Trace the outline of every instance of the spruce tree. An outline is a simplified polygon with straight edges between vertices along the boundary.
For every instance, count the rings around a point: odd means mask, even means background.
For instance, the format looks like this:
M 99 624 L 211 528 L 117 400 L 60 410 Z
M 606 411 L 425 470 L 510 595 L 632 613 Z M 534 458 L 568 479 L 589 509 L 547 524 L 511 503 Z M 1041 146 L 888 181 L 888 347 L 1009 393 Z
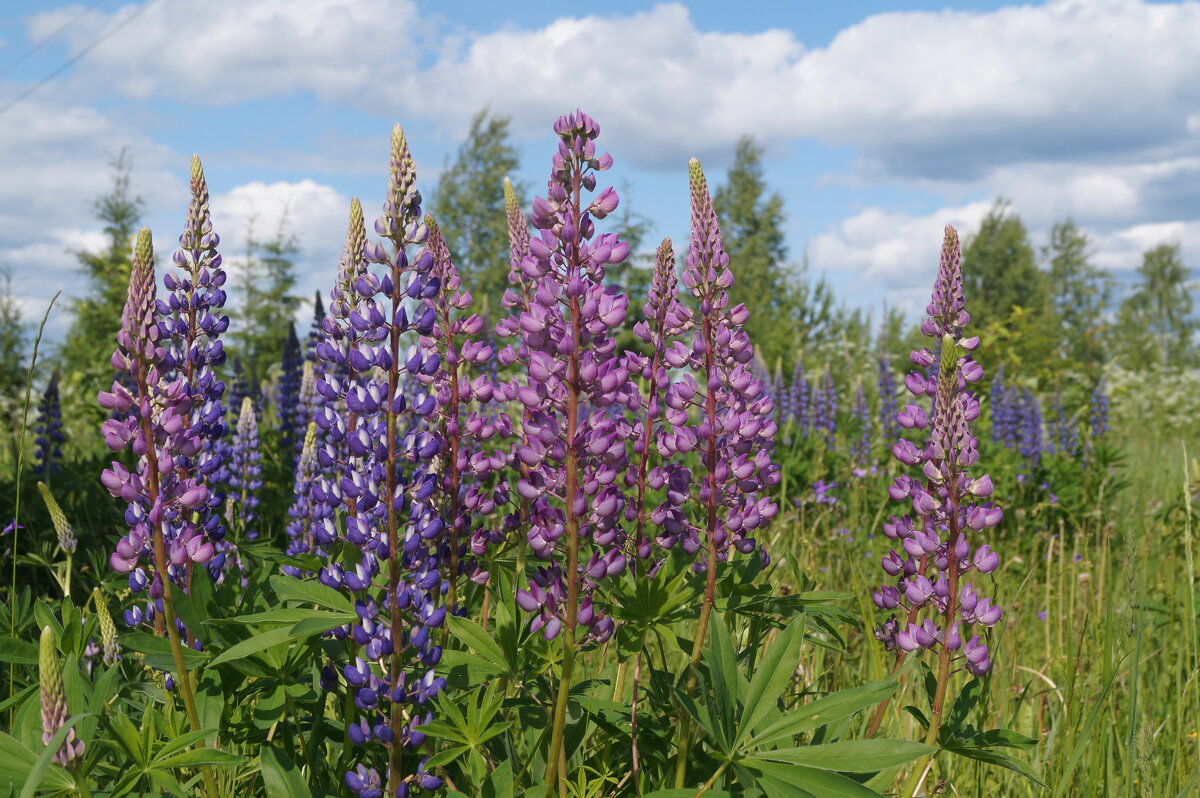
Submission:
M 1195 335 L 1197 323 L 1192 317 L 1193 301 L 1188 283 L 1189 269 L 1183 262 L 1179 243 L 1160 245 L 1143 253 L 1143 261 L 1138 270 L 1139 282 L 1132 293 L 1122 304 L 1119 315 L 1123 352 L 1127 365 L 1140 366 L 1149 363 L 1180 367 L 1192 365 L 1195 360 Z
M 290 230 L 288 215 L 285 211 L 271 239 L 263 240 L 256 239 L 252 220 L 247 233 L 247 256 L 242 266 L 241 281 L 242 307 L 234 316 L 236 351 L 246 371 L 246 379 L 256 387 L 272 366 L 281 363 L 289 326 L 302 302 L 300 297 L 292 293 L 296 285 L 295 260 L 300 251 L 297 239 Z

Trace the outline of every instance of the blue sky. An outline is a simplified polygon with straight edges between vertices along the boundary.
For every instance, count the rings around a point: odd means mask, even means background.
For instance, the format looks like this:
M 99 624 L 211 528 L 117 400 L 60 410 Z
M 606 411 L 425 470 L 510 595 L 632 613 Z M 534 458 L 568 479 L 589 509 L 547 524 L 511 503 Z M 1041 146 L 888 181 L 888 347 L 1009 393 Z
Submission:
M 249 219 L 270 230 L 286 208 L 302 245 L 301 287 L 325 290 L 334 271 L 350 195 L 376 207 L 383 190 L 390 126 L 405 124 L 427 197 L 473 114 L 484 106 L 512 116 L 526 185 L 542 186 L 553 144 L 548 134 L 555 115 L 580 106 L 596 117 L 617 164 L 611 178 L 632 188 L 631 208 L 653 220 L 655 234 L 687 239 L 686 162 L 696 154 L 718 184 L 739 136 L 751 132 L 766 149 L 767 180 L 785 198 L 790 255 L 831 280 L 853 305 L 920 309 L 935 267 L 940 227 L 951 222 L 969 235 L 996 196 L 1009 197 L 1040 245 L 1053 221 L 1071 215 L 1092 237 L 1096 262 L 1127 278 L 1148 246 L 1178 240 L 1192 264 L 1200 253 L 1200 5 L 1129 0 L 1060 0 L 1043 4 L 884 2 L 672 3 L 607 2 L 590 15 L 583 6 L 537 1 L 501 4 L 448 0 L 244 0 L 234 2 L 90 0 L 83 4 L 8 2 L 0 13 L 0 109 L 73 57 L 79 60 L 0 116 L 0 264 L 13 268 L 17 293 L 32 316 L 57 289 L 78 290 L 72 249 L 97 246 L 102 239 L 90 212 L 91 201 L 109 185 L 109 155 L 128 145 L 134 158 L 134 188 L 148 200 L 146 220 L 164 246 L 177 235 L 186 199 L 187 160 L 196 151 L 204 160 L 227 257 L 236 264 Z

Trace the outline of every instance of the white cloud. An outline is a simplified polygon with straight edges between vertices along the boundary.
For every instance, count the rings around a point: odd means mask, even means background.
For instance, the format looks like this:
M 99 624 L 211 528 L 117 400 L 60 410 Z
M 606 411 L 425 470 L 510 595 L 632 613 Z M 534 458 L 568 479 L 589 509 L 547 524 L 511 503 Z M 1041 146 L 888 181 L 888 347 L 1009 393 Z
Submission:
M 374 110 L 433 118 L 456 130 L 484 104 L 514 116 L 522 133 L 544 133 L 555 115 L 582 105 L 615 135 L 608 140 L 641 165 L 665 166 L 687 155 L 725 153 L 746 132 L 771 145 L 812 136 L 834 145 L 854 145 L 892 174 L 972 178 L 994 165 L 1032 160 L 1078 161 L 1102 153 L 1177 151 L 1195 141 L 1200 82 L 1200 3 L 1151 4 L 1134 0 L 1060 0 L 988 11 L 900 12 L 874 15 L 844 30 L 825 47 L 809 48 L 790 30 L 770 30 L 749 34 L 699 31 L 683 4 L 667 3 L 636 14 L 561 17 L 540 28 L 469 33 L 428 30 L 411 2 L 380 0 L 309 0 L 300 12 L 291 0 L 249 0 L 235 4 L 175 0 L 157 4 L 89 56 L 88 79 L 133 97 L 182 96 L 203 106 L 303 91 Z M 72 27 L 73 50 L 136 10 L 131 4 L 109 14 L 90 12 L 89 22 Z M 34 17 L 32 35 L 55 28 L 70 8 Z
M 310 91 L 325 99 L 366 98 L 375 86 L 411 79 L 416 50 L 412 42 L 416 24 L 415 6 L 408 0 L 250 0 L 234 3 L 214 3 L 203 0 L 172 0 L 154 4 L 87 56 L 88 69 L 76 73 L 86 86 L 101 87 L 139 100 L 162 95 L 204 106 Z M 36 15 L 30 22 L 29 37 L 36 41 L 60 27 L 65 20 L 84 14 L 65 34 L 73 54 L 95 42 L 99 32 L 110 30 L 140 10 L 137 4 L 128 4 L 108 14 L 75 6 Z
M 350 198 L 329 186 L 306 179 L 295 182 L 251 182 L 214 196 L 210 202 L 214 227 L 222 236 L 221 248 L 233 285 L 228 295 L 235 304 L 242 292 L 236 284 L 246 255 L 246 233 L 251 224 L 257 241 L 270 241 L 287 217 L 283 230 L 295 235 L 299 251 L 296 263 L 297 293 L 309 298 L 316 289 L 326 295 L 337 272 L 338 257 L 343 246 L 348 218 Z

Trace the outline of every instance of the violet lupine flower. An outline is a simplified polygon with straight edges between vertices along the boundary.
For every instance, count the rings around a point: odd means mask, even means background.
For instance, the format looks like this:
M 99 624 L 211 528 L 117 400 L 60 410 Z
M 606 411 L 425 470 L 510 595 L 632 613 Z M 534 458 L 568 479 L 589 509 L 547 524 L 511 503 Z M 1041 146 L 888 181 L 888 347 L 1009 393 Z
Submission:
M 183 477 L 193 476 L 208 489 L 208 496 L 195 522 L 210 541 L 220 541 L 226 534 L 219 515 L 223 500 L 222 492 L 228 480 L 225 409 L 222 403 L 225 387 L 214 371 L 225 363 L 226 356 L 220 336 L 229 327 L 229 318 L 221 313 L 227 297 L 223 287 L 227 278 L 219 251 L 220 237 L 212 228 L 208 189 L 199 157 L 193 156 L 191 163 L 190 199 L 183 230 L 178 240 L 180 247 L 173 255 L 172 261 L 178 271 L 163 274 L 167 297 L 157 302 L 164 349 L 161 371 L 166 378 L 180 380 L 191 403 L 189 434 L 199 437 L 203 449 L 195 456 L 182 456 L 173 464 Z M 173 528 L 167 535 L 177 535 Z
M 286 531 L 290 541 L 284 553 L 291 555 L 304 554 L 328 554 L 319 547 L 314 537 L 314 525 L 328 523 L 333 511 L 328 503 L 316 500 L 311 489 L 317 474 L 317 450 L 318 428 L 315 422 L 309 423 L 297 463 L 293 487 L 293 502 L 288 511 Z M 284 565 L 282 569 L 284 573 L 296 577 L 309 575 L 296 567 Z M 311 365 L 306 363 L 305 373 L 311 377 Z
M 282 368 L 277 388 L 277 411 L 281 444 L 285 450 L 299 450 L 308 420 L 301 417 L 299 399 L 304 361 L 294 323 L 289 322 L 287 335 L 285 340 L 282 357 Z
M 1051 409 L 1051 418 L 1049 424 L 1050 442 L 1049 449 L 1050 453 L 1061 453 L 1073 458 L 1079 456 L 1079 442 L 1074 423 L 1065 409 L 1061 390 L 1056 390 Z
M 306 340 L 304 356 L 305 360 L 315 365 L 321 362 L 316 352 L 317 347 L 324 337 L 323 324 L 326 313 L 321 294 L 319 290 L 314 294 L 314 310 L 312 322 Z
M 793 412 L 791 387 L 789 382 L 783 375 L 781 363 L 777 362 L 772 378 L 771 393 L 775 406 L 777 425 L 781 426 L 792 418 Z
M 812 391 L 812 406 L 811 421 L 814 434 L 819 435 L 827 448 L 834 448 L 837 428 L 838 403 L 836 389 L 830 368 L 826 366 L 819 384 L 814 385 Z
M 971 319 L 964 306 L 958 237 L 953 228 L 947 226 L 939 270 L 926 320 L 921 327 L 923 334 L 942 343 L 937 379 L 927 379 L 923 372 L 935 359 L 929 347 L 912 351 L 910 358 L 915 368 L 904 381 L 917 400 L 937 392 L 938 400 L 931 419 L 918 404 L 910 404 L 900 412 L 905 428 L 930 431 L 924 447 L 901 437 L 891 450 L 899 462 L 921 473 L 898 476 L 888 490 L 891 499 L 911 504 L 910 514 L 890 517 L 883 527 L 884 534 L 901 545 L 902 552 L 890 551 L 882 563 L 883 570 L 898 581 L 874 591 L 873 600 L 880 609 L 905 611 L 906 620 L 901 622 L 893 615 L 875 630 L 875 637 L 898 656 L 928 648 L 939 651 L 939 682 L 947 679 L 951 660 L 979 677 L 990 669 L 987 647 L 980 637 L 981 630 L 999 622 L 1002 612 L 988 599 L 977 595 L 974 584 L 962 580 L 973 570 L 985 575 L 995 570 L 1000 560 L 987 544 L 972 549 L 967 534 L 993 528 L 1001 521 L 1002 510 L 987 500 L 994 490 L 989 475 L 972 476 L 969 470 L 979 462 L 978 443 L 969 426 L 979 415 L 979 404 L 969 386 L 978 382 L 984 374 L 970 353 L 978 347 L 978 337 L 963 338 L 963 329 Z M 935 705 L 934 711 L 940 720 L 941 705 Z
M 702 527 L 708 557 L 697 566 L 708 570 L 706 595 L 711 597 L 716 562 L 725 560 L 732 548 L 746 555 L 758 548 L 753 532 L 766 526 L 778 508 L 765 492 L 779 483 L 780 471 L 771 458 L 777 426 L 773 419 L 773 403 L 751 371 L 755 351 L 743 326 L 750 315 L 743 304 L 729 308 L 728 290 L 734 280 L 707 184 L 698 160 L 689 161 L 691 200 L 691 240 L 682 282 L 699 302 L 687 364 L 699 380 L 687 373 L 666 392 L 667 421 L 681 431 L 662 447 L 668 455 L 699 449 L 702 461 L 698 498 L 707 511 Z M 699 422 L 692 427 L 687 424 L 689 408 L 697 408 Z M 764 563 L 769 559 L 764 549 L 759 551 Z
M 693 328 L 692 312 L 679 302 L 674 253 L 671 240 L 665 237 L 658 248 L 644 313 L 645 320 L 635 325 L 634 332 L 650 349 L 649 357 L 627 351 L 626 356 L 631 373 L 642 377 L 645 392 L 640 401 L 644 414 L 641 431 L 633 447 L 639 462 L 635 479 L 636 497 L 626 509 L 626 520 L 635 521 L 635 534 L 632 549 L 641 561 L 651 556 L 651 539 L 645 532 L 650 524 L 659 530 L 656 542 L 666 549 L 682 538 L 686 550 L 695 555 L 700 543 L 687 533 L 689 522 L 684 507 L 690 493 L 691 472 L 688 468 L 666 454 L 679 447 L 679 432 L 666 421 L 666 404 L 672 371 L 686 366 L 689 359 L 688 346 L 682 337 Z M 665 491 L 663 501 L 655 508 L 647 507 L 647 488 Z M 664 461 L 650 469 L 651 456 L 657 451 Z M 685 431 L 684 447 L 695 448 Z
M 851 441 L 850 450 L 851 459 L 860 466 L 866 464 L 870 458 L 871 442 L 871 433 L 870 412 L 865 393 L 860 382 L 856 383 L 851 414 L 855 423 L 857 438 Z
M 199 454 L 203 445 L 200 435 L 192 430 L 192 403 L 184 379 L 164 380 L 161 371 L 166 355 L 158 315 L 151 234 L 144 227 L 137 237 L 127 299 L 117 337 L 118 345 L 110 360 L 115 369 L 131 374 L 135 390 L 131 391 L 117 379 L 109 392 L 99 392 L 100 407 L 123 414 L 124 418 L 109 418 L 101 427 L 107 447 L 114 452 L 130 447 L 138 461 L 132 472 L 115 460 L 100 479 L 112 495 L 129 503 L 124 517 L 129 529 L 108 561 L 113 569 L 128 576 L 129 588 L 136 593 L 149 587 L 152 600 L 162 599 L 165 579 L 185 584 L 188 563 L 205 564 L 215 555 L 213 545 L 197 522 L 198 510 L 206 506 L 209 492 L 193 473 L 178 466 Z M 147 577 L 143 563 L 153 559 L 153 576 Z
M 1031 472 L 1038 467 L 1043 449 L 1043 418 L 1040 403 L 1029 389 L 1022 389 L 1017 407 L 1017 449 L 1025 460 L 1027 467 Z
M 592 640 L 605 641 L 614 631 L 613 621 L 591 599 L 597 581 L 625 570 L 624 533 L 620 523 L 627 501 L 617 477 L 628 470 L 627 444 L 637 433 L 619 409 L 639 401 L 623 358 L 616 351 L 615 332 L 624 325 L 628 301 L 615 286 L 604 286 L 605 267 L 625 261 L 630 248 L 611 233 L 597 234 L 595 224 L 617 209 L 618 197 L 610 186 L 588 202 L 582 195 L 595 190 L 596 174 L 611 167 L 612 156 L 595 152 L 599 126 L 579 110 L 554 122 L 559 141 L 546 196 L 537 196 L 532 203 L 532 223 L 537 230 L 505 302 L 515 315 L 499 322 L 495 331 L 502 337 L 520 336 L 519 343 L 500 352 L 502 366 L 519 361 L 525 368 L 525 378 L 500 389 L 523 404 L 522 438 L 516 454 L 528 470 L 517 479 L 518 494 L 530 502 L 527 541 L 534 556 L 546 563 L 517 594 L 518 604 L 535 615 L 531 627 L 551 640 L 565 629 L 564 657 L 572 660 L 577 626 L 583 626 Z M 563 683 L 569 680 L 571 665 L 565 662 Z
M 420 749 L 425 737 L 414 729 L 431 720 L 430 703 L 446 683 L 433 669 L 442 656 L 431 632 L 443 625 L 447 609 L 439 604 L 445 525 L 432 501 L 440 485 L 436 463 L 442 442 L 430 431 L 428 418 L 437 408 L 436 398 L 422 391 L 405 396 L 401 376 L 433 376 L 441 366 L 440 359 L 418 340 L 433 330 L 436 312 L 419 301 L 434 298 L 440 287 L 432 254 L 423 248 L 410 255 L 410 247 L 423 245 L 428 235 L 415 182 L 415 166 L 400 126 L 393 130 L 389 185 L 382 215 L 374 229 L 391 243 L 391 252 L 367 241 L 361 205 L 353 200 L 346 246 L 323 327 L 326 337 L 316 348 L 325 370 L 316 387 L 325 404 L 314 420 L 327 439 L 316 454 L 323 468 L 309 490 L 314 499 L 329 505 L 329 517 L 313 519 L 314 542 L 332 553 L 319 575 L 320 582 L 353 595 L 360 621 L 334 630 L 334 636 L 355 642 L 361 655 L 341 670 L 360 717 L 346 719 L 356 746 L 375 740 L 387 750 L 386 778 L 365 763 L 345 780 L 363 796 L 386 783 L 388 794 L 406 795 L 411 785 L 424 783 L 409 754 Z M 376 588 L 374 579 L 386 567 L 384 588 Z M 382 265 L 381 276 L 371 272 L 367 263 Z M 332 523 L 333 513 L 341 514 L 343 524 Z
M 58 470 L 58 464 L 62 457 L 62 446 L 66 440 L 63 431 L 59 386 L 60 372 L 56 367 L 39 401 L 35 432 L 35 459 L 34 472 L 44 481 L 49 481 L 51 475 Z
M 1105 436 L 1109 430 L 1109 414 L 1110 400 L 1106 391 L 1106 382 L 1102 379 L 1096 386 L 1091 397 L 1090 408 L 1091 412 L 1090 419 L 1090 426 L 1091 438 L 1096 439 Z
M 256 414 L 251 398 L 245 397 L 241 407 L 232 451 L 230 490 L 228 500 L 234 509 L 230 516 L 235 515 L 240 522 L 245 539 L 254 540 L 260 535 L 257 526 L 259 501 L 258 492 L 262 486 L 261 473 L 261 455 Z
M 897 420 L 898 408 L 896 383 L 890 356 L 883 354 L 878 359 L 878 368 L 879 415 L 884 444 L 894 441 L 904 431 Z
M 1009 388 L 1006 384 L 1003 364 L 999 364 L 989 389 L 988 401 L 990 413 L 990 433 L 992 442 L 1002 444 L 1011 449 L 1016 446 L 1018 434 L 1018 416 L 1012 399 L 1019 396 L 1016 391 Z
M 51 626 L 44 626 L 41 632 L 39 643 L 39 671 L 41 715 L 43 729 L 42 740 L 46 746 L 69 718 L 69 708 L 65 694 L 54 631 Z M 67 733 L 61 747 L 53 754 L 53 761 L 64 766 L 83 755 L 85 743 L 77 738 L 73 727 Z
M 508 459 L 503 453 L 486 451 L 481 445 L 497 436 L 509 437 L 512 423 L 506 414 L 485 415 L 471 404 L 484 405 L 492 400 L 495 383 L 484 373 L 471 378 L 468 368 L 485 366 L 496 357 L 493 348 L 477 338 L 483 330 L 483 321 L 478 315 L 465 313 L 472 303 L 471 293 L 461 290 L 461 281 L 442 235 L 432 216 L 426 216 L 429 252 L 433 260 L 431 278 L 441 283 L 439 292 L 424 302 L 437 315 L 433 327 L 420 341 L 427 350 L 437 352 L 442 366 L 432 375 L 417 375 L 417 381 L 428 386 L 438 403 L 436 417 L 445 446 L 445 458 L 441 461 L 442 517 L 448 534 L 449 582 L 445 605 L 457 612 L 457 581 L 460 571 L 480 583 L 488 578 L 477 560 L 466 560 L 468 541 L 473 555 L 482 556 L 489 544 L 504 539 L 503 530 L 495 529 L 487 520 L 497 505 L 508 502 L 507 485 L 489 487 L 490 477 L 506 468 Z M 472 527 L 473 519 L 478 519 L 478 526 Z
M 803 361 L 797 361 L 793 373 L 789 392 L 792 409 L 792 419 L 804 438 L 809 437 L 810 425 L 810 387 L 805 375 Z
M 233 377 L 230 392 L 228 408 L 232 411 L 234 407 L 240 409 L 245 398 L 252 397 L 252 390 L 250 382 L 250 376 L 246 370 L 241 357 L 233 357 Z

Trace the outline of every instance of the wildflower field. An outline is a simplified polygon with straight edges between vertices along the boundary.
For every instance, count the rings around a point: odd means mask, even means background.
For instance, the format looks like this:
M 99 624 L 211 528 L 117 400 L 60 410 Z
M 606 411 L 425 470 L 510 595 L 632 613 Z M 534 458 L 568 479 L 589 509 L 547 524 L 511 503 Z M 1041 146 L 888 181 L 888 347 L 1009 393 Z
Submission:
M 352 201 L 341 262 L 330 265 L 307 336 L 289 327 L 274 360 L 253 373 L 227 348 L 233 292 L 200 160 L 193 158 L 183 229 L 137 232 L 102 357 L 93 365 L 102 390 L 86 392 L 33 345 L 0 495 L 0 796 L 477 796 L 863 798 L 871 796 L 1186 796 L 1200 793 L 1200 626 L 1196 575 L 1197 387 L 1186 372 L 1084 364 L 1058 340 L 1034 363 L 1027 315 L 973 319 L 978 278 L 956 230 L 947 226 L 924 314 L 884 323 L 885 333 L 785 343 L 787 359 L 756 349 L 758 303 L 731 301 L 740 262 L 699 161 L 692 160 L 677 202 L 690 205 L 690 240 L 661 242 L 639 280 L 628 279 L 635 252 L 614 223 L 621 199 L 603 180 L 613 163 L 597 121 L 580 111 L 557 118 L 547 184 L 526 203 L 500 174 L 509 255 L 503 288 L 486 296 L 461 273 L 439 219 L 423 210 L 420 177 L 400 126 L 380 159 L 379 196 Z M 1062 340 L 1083 346 L 1083 332 L 1061 324 Z

